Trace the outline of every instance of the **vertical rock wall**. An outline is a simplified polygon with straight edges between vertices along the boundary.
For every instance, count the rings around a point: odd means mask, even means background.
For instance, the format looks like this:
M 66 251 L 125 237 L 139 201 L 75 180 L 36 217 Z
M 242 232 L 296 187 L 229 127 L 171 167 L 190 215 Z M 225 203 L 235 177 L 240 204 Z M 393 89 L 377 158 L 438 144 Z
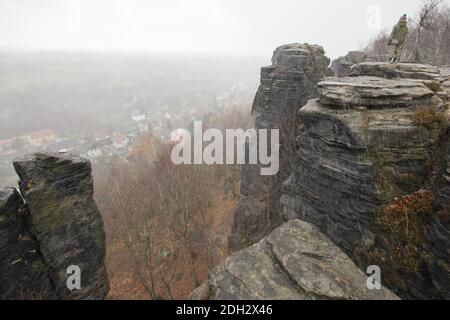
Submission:
M 241 197 L 238 207 L 235 212 L 232 233 L 229 239 L 229 246 L 232 251 L 241 249 L 260 240 L 281 223 L 280 206 L 279 200 L 281 183 L 290 175 L 292 167 L 292 161 L 295 156 L 295 132 L 297 125 L 297 110 L 310 99 L 317 96 L 317 84 L 328 72 L 329 59 L 325 56 L 322 47 L 316 45 L 300 44 L 292 44 L 278 47 L 274 53 L 271 66 L 262 68 L 261 73 L 261 84 L 258 90 L 254 101 L 253 108 L 256 129 L 280 129 L 280 170 L 276 176 L 261 176 L 259 167 L 255 165 L 248 165 L 244 167 L 241 182 Z

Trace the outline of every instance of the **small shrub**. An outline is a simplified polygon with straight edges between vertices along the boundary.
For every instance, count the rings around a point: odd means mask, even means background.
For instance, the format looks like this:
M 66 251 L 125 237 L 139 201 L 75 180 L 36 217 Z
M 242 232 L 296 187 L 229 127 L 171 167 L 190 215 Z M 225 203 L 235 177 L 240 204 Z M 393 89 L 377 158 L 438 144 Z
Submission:
M 384 239 L 384 249 L 378 252 L 377 262 L 382 265 L 395 266 L 394 270 L 400 274 L 413 274 L 419 271 L 422 265 L 423 259 L 420 253 L 425 230 L 425 224 L 426 216 L 432 212 L 434 200 L 434 194 L 427 190 L 420 190 L 414 193 L 395 200 L 377 212 L 375 223 L 378 235 Z
M 378 225 L 384 230 L 394 234 L 404 240 L 419 240 L 420 234 L 420 220 L 422 216 L 431 212 L 433 207 L 434 196 L 432 192 L 425 190 L 419 190 L 419 191 L 396 200 L 392 203 L 385 206 L 376 219 L 376 224 Z
M 440 83 L 436 81 L 431 81 L 433 82 L 423 82 L 424 85 L 428 88 L 435 93 L 439 92 L 441 88 L 441 87 Z
M 415 111 L 411 117 L 413 125 L 417 126 L 421 126 L 430 129 L 434 127 L 439 127 L 444 125 L 446 121 L 444 114 L 430 107 L 424 107 Z

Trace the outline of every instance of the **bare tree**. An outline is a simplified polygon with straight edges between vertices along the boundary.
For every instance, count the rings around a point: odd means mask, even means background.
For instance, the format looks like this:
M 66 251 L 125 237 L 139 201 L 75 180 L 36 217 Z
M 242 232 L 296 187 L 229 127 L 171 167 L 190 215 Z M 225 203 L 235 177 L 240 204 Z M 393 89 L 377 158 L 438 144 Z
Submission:
M 116 161 L 94 169 L 96 201 L 104 218 L 107 237 L 107 248 L 122 243 L 129 263 L 125 269 L 132 271 L 133 278 L 143 289 L 148 297 L 155 299 L 187 298 L 180 291 L 180 285 L 186 290 L 191 291 L 203 281 L 210 270 L 226 257 L 226 243 L 222 243 L 214 232 L 215 213 L 210 206 L 219 204 L 224 198 L 223 183 L 238 184 L 240 176 L 240 166 L 236 165 L 174 165 L 170 156 L 172 145 L 154 145 L 151 139 L 145 139 L 140 142 L 136 151 L 135 157 L 130 157 L 130 161 Z M 247 113 L 232 109 L 213 115 L 210 120 L 204 122 L 204 127 L 228 128 L 245 127 L 249 123 L 250 113 L 248 108 Z M 149 150 L 154 147 L 159 147 L 158 151 L 147 156 Z M 116 270 L 113 276 L 120 277 L 121 270 Z
M 444 0 L 426 0 L 423 4 L 419 11 L 416 26 L 413 50 L 415 57 L 415 62 L 421 62 L 421 58 L 419 42 L 422 33 L 424 29 L 430 29 L 433 25 L 435 23 L 439 8 L 443 1 Z
M 450 8 L 445 4 L 443 0 L 426 0 L 422 5 L 414 18 L 408 21 L 409 32 L 404 45 L 401 61 L 408 62 L 412 62 L 429 63 L 435 65 L 441 65 L 450 64 Z M 371 57 L 379 61 L 386 61 L 389 54 L 389 49 L 387 45 L 387 31 L 383 31 L 368 43 L 366 51 Z

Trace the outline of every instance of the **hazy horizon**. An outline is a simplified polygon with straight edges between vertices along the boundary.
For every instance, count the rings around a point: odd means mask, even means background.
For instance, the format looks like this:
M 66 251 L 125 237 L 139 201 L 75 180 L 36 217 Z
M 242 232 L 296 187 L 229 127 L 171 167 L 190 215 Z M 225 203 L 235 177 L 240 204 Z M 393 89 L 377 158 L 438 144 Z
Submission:
M 281 0 L 275 4 L 268 0 L 250 1 L 226 0 L 157 0 L 149 2 L 142 0 L 32 0 L 0 0 L 0 50 L 45 50 L 99 52 L 180 53 L 223 55 L 269 56 L 275 47 L 286 43 L 305 42 L 322 45 L 331 59 L 361 47 L 382 30 L 390 29 L 404 12 L 413 17 L 422 0 L 399 0 L 394 2 L 386 0 L 344 0 L 340 1 L 326 0 L 309 1 Z

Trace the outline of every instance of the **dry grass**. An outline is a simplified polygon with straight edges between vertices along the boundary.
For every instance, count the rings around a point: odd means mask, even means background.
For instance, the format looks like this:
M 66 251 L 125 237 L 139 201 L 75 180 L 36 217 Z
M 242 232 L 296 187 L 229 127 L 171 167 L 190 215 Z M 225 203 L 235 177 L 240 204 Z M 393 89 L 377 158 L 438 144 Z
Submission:
M 413 125 L 423 127 L 430 129 L 444 126 L 446 122 L 446 119 L 444 114 L 430 107 L 423 107 L 415 111 L 411 117 Z
M 424 85 L 428 88 L 435 93 L 439 92 L 441 90 L 441 86 L 439 82 L 435 81 L 430 81 L 432 82 L 423 82 Z
M 376 262 L 382 265 L 389 266 L 384 270 L 390 270 L 391 276 L 397 274 L 414 274 L 419 272 L 423 260 L 420 253 L 425 231 L 425 225 L 426 217 L 432 212 L 434 199 L 433 193 L 427 190 L 420 190 L 414 193 L 395 200 L 376 212 L 375 227 L 383 245 L 383 250 L 378 249 L 371 253 L 373 258 L 376 258 Z

